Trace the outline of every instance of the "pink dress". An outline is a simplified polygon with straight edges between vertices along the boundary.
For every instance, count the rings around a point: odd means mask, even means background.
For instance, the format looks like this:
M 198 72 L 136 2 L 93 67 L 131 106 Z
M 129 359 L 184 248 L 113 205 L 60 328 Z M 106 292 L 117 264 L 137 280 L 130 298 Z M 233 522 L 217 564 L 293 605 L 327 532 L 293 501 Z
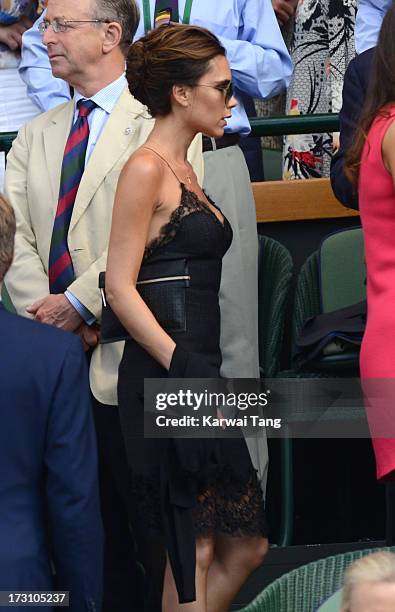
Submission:
M 392 104 L 375 119 L 371 127 L 363 151 L 360 171 L 359 190 L 359 207 L 364 233 L 367 274 L 367 292 L 368 314 L 366 331 L 363 340 L 360 359 L 361 374 L 366 400 L 366 406 L 376 459 L 377 479 L 395 479 L 395 235 L 395 190 L 392 177 L 385 167 L 382 158 L 382 141 L 387 130 L 395 119 L 395 104 Z

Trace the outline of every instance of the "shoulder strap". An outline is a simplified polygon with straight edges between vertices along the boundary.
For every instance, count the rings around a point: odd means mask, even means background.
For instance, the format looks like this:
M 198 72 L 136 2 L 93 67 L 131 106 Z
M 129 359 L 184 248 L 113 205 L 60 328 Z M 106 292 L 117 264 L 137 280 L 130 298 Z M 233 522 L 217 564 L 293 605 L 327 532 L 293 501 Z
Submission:
M 142 148 L 145 148 L 153 152 L 165 163 L 176 178 L 180 184 L 182 183 L 179 178 L 178 176 L 170 164 L 159 152 L 152 148 L 144 144 Z

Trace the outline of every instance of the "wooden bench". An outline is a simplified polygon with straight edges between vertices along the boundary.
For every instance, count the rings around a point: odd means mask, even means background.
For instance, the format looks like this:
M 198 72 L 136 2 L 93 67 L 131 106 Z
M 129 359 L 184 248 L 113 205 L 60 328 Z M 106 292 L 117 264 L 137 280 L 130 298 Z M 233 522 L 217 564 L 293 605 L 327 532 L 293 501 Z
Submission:
M 344 207 L 335 197 L 332 191 L 329 178 L 320 179 L 258 182 L 252 184 L 256 207 L 257 223 L 263 223 L 285 221 L 296 221 L 342 217 L 351 217 L 358 216 L 358 212 Z

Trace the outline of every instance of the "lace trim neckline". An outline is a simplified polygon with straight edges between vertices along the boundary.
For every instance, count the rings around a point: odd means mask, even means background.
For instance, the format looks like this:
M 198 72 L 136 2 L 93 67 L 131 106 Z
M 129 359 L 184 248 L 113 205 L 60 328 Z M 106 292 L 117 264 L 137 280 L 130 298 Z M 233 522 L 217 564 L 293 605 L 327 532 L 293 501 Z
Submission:
M 205 201 L 200 198 L 195 192 L 191 190 L 180 180 L 181 190 L 181 196 L 180 203 L 171 213 L 167 222 L 161 226 L 159 234 L 148 243 L 145 248 L 143 261 L 145 260 L 158 248 L 167 244 L 174 238 L 181 221 L 184 217 L 197 212 L 202 212 L 212 216 L 217 224 L 223 229 L 225 229 L 226 220 L 220 209 L 214 203 L 210 197 L 206 194 L 205 195 L 211 205 L 215 207 L 222 215 L 224 221 L 221 221 L 215 213 Z M 188 195 L 191 198 L 191 202 L 188 202 Z

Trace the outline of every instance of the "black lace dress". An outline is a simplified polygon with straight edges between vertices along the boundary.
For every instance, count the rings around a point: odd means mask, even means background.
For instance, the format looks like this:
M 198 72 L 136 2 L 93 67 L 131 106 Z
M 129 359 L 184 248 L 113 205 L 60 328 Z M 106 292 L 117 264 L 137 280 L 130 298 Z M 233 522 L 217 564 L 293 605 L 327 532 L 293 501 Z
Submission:
M 244 439 L 167 440 L 143 439 L 143 382 L 145 378 L 173 377 L 180 378 L 218 378 L 221 361 L 220 342 L 220 313 L 218 299 L 222 259 L 232 241 L 232 230 L 226 218 L 222 223 L 207 205 L 181 183 L 181 201 L 158 237 L 147 247 L 142 268 L 156 261 L 163 262 L 187 258 L 190 277 L 189 286 L 185 288 L 186 327 L 181 331 L 168 331 L 177 344 L 168 373 L 134 340 L 127 341 L 119 371 L 118 391 L 120 415 L 136 500 L 138 531 L 144 534 L 147 541 L 161 533 L 171 563 L 181 603 L 195 600 L 195 537 L 214 533 L 232 536 L 265 536 L 266 530 L 262 493 Z

